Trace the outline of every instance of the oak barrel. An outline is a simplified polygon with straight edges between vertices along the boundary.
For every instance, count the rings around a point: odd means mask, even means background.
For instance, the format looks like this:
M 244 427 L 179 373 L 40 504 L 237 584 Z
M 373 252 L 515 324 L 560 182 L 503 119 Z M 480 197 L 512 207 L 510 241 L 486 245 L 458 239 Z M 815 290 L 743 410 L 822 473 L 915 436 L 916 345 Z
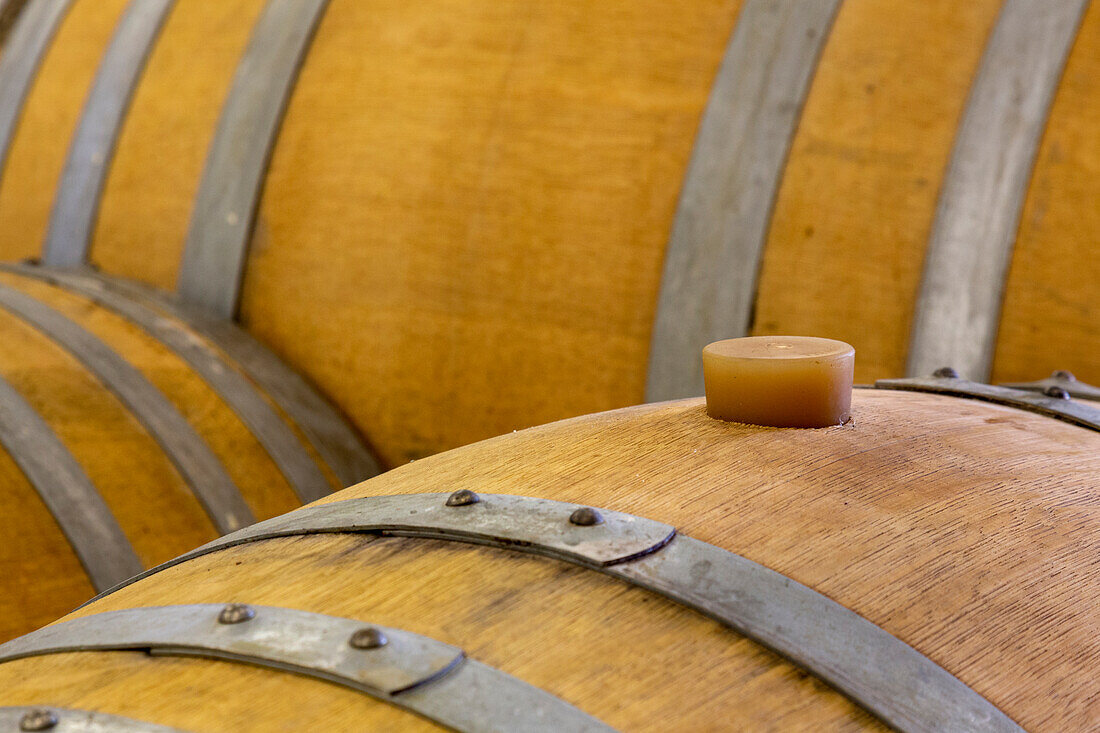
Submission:
M 128 577 L 217 536 L 283 512 L 374 474 L 378 468 L 352 427 L 308 385 L 237 328 L 200 317 L 140 287 L 92 274 L 56 273 L 35 265 L 0 267 L 0 476 L 0 509 L 7 539 L 0 550 L 0 638 L 7 639 L 36 627 Z
M 1100 432 L 1002 404 L 921 392 L 861 388 L 854 393 L 851 422 L 822 430 L 761 428 L 712 420 L 696 398 L 581 417 L 509 434 L 406 465 L 201 550 L 99 599 L 43 630 L 0 647 L 0 706 L 84 710 L 192 730 L 434 730 L 430 718 L 460 730 L 881 730 L 884 720 L 902 730 L 1089 730 L 1100 716 L 1096 602 L 1100 589 L 1100 519 L 1094 480 L 1100 468 Z M 944 378 L 931 386 L 958 389 L 961 381 Z
M 952 365 L 973 379 L 1022 382 L 1062 368 L 1100 383 L 1096 304 L 1100 297 L 1100 262 L 1090 251 L 1097 236 L 1100 9 L 1081 0 L 1030 1 L 740 0 L 570 2 L 409 3 L 386 0 L 41 0 L 30 5 L 9 37 L 28 52 L 0 56 L 0 257 L 44 256 L 50 265 L 96 264 L 107 272 L 179 292 L 188 301 L 240 319 L 242 326 L 333 397 L 391 465 L 531 424 L 637 403 L 702 393 L 694 355 L 709 341 L 746 334 L 811 333 L 855 344 L 858 382 Z

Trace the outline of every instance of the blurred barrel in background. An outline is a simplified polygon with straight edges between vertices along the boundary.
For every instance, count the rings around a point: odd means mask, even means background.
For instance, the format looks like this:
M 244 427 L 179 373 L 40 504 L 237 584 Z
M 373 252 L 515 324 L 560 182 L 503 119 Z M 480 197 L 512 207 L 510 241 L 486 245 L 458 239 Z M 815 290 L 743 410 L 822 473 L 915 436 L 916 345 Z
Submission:
M 43 0 L 13 28 L 10 39 L 42 50 L 33 74 L 28 56 L 0 55 L 0 95 L 17 101 L 0 121 L 0 256 L 38 256 L 57 266 L 92 262 L 107 272 L 178 292 L 189 303 L 231 317 L 341 405 L 390 465 L 522 426 L 633 403 L 702 392 L 694 354 L 709 340 L 746 334 L 805 333 L 845 340 L 857 347 L 856 379 L 863 382 L 950 364 L 971 378 L 1024 382 L 1066 368 L 1086 381 L 1100 382 L 1096 319 L 1100 262 L 1090 251 L 1097 234 L 1100 10 L 1080 0 L 894 3 L 883 0 L 704 0 L 675 6 L 659 2 L 442 2 L 428 6 L 383 0 L 155 0 Z
M 212 324 L 140 289 L 88 275 L 52 274 L 40 267 L 7 267 L 0 270 L 0 463 L 4 499 L 0 504 L 7 539 L 0 548 L 0 639 L 22 633 L 64 613 L 95 593 L 200 543 L 316 499 L 378 471 L 353 430 L 333 408 L 243 332 L 228 324 Z
M 409 464 L 192 554 L 92 603 L 51 626 L 0 648 L 0 705 L 73 707 L 192 730 L 432 730 L 494 731 L 623 730 L 885 730 L 1010 731 L 1088 730 L 1100 711 L 1096 601 L 1100 587 L 1100 507 L 1095 500 L 1095 478 L 1100 468 L 1100 432 L 1013 407 L 935 394 L 859 388 L 852 396 L 852 422 L 824 429 L 764 428 L 710 419 L 702 400 L 674 401 L 579 418 L 510 434 Z

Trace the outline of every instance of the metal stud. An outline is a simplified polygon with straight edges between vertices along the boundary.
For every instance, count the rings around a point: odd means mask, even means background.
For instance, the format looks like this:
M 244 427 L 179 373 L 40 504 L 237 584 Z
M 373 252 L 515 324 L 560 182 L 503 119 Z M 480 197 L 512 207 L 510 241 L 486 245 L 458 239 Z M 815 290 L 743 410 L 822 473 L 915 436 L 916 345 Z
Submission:
M 255 617 L 255 610 L 246 604 L 228 604 L 220 612 L 218 618 L 218 622 L 222 624 L 236 624 L 248 621 Z
M 934 371 L 932 376 L 938 378 L 949 378 L 956 379 L 960 377 L 958 371 L 952 367 L 948 366 L 944 366 Z
M 377 629 L 372 627 L 366 627 L 356 631 L 349 639 L 349 644 L 352 648 L 367 650 L 379 648 L 384 646 L 389 642 L 384 633 Z
M 20 721 L 20 731 L 43 731 L 51 729 L 58 725 L 59 720 L 56 714 L 49 710 L 45 709 L 36 709 L 25 714 Z
M 481 498 L 474 492 L 466 489 L 462 489 L 452 493 L 445 502 L 446 506 L 451 507 L 465 506 L 475 504 L 479 502 Z
M 1052 385 L 1046 388 L 1043 392 L 1046 396 L 1066 400 L 1070 399 L 1070 395 L 1067 390 L 1061 387 Z
M 601 524 L 604 520 L 598 511 L 589 507 L 582 507 L 577 509 L 570 515 L 569 520 L 572 524 L 582 526 L 591 526 Z
M 1075 375 L 1068 371 L 1064 370 L 1056 370 L 1051 375 L 1052 379 L 1071 382 L 1076 381 Z

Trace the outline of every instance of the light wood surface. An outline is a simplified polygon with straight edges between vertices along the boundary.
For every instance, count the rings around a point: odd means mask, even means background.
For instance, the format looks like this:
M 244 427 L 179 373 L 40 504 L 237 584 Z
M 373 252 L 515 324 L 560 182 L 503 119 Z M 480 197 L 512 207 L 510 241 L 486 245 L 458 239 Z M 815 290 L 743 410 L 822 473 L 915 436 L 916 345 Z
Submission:
M 912 645 L 984 695 L 1030 731 L 1084 730 L 1100 715 L 1100 688 L 1092 669 L 1100 656 L 1093 599 L 1100 588 L 1100 512 L 1092 498 L 1100 453 L 1100 436 L 1088 430 L 1010 408 L 935 395 L 856 390 L 849 425 L 817 430 L 760 428 L 711 420 L 700 400 L 665 403 L 579 418 L 511 434 L 410 464 L 325 499 L 455 489 L 532 495 L 611 508 L 674 523 L 682 532 L 758 561 L 841 602 Z M 263 541 L 192 560 L 124 589 L 80 611 L 79 615 L 135 606 L 228 601 L 281 605 L 402 627 L 463 646 L 471 656 L 538 685 L 625 730 L 846 730 L 877 725 L 843 699 L 742 638 L 679 606 L 590 571 L 512 552 L 424 540 L 320 535 Z M 246 671 L 218 663 L 152 659 L 125 653 L 94 653 L 0 664 L 0 702 L 70 704 L 213 731 L 224 714 L 246 729 L 300 728 L 328 712 L 336 729 L 378 703 L 291 675 Z M 225 692 L 198 705 L 184 691 L 189 680 L 225 679 Z M 271 695 L 252 694 L 239 680 L 273 685 Z

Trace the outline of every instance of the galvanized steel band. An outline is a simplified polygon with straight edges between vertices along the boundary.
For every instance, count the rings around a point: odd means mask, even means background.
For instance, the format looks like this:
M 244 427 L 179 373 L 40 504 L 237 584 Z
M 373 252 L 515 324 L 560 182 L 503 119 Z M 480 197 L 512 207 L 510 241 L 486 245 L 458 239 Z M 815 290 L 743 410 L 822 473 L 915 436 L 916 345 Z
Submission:
M 33 326 L 71 353 L 126 405 L 155 439 L 183 477 L 219 532 L 231 532 L 254 521 L 254 516 L 222 464 L 195 430 L 163 394 L 136 369 L 98 338 L 52 308 L 9 286 L 0 285 L 0 306 Z
M 878 380 L 874 388 L 933 393 L 969 398 L 1010 406 L 1041 414 L 1100 432 L 1100 406 L 1068 399 L 1070 395 L 1058 396 L 1032 390 L 982 384 L 957 377 L 943 376 L 917 378 Z
M 564 701 L 496 669 L 466 658 L 461 648 L 408 631 L 293 609 L 239 604 L 197 605 L 136 608 L 87 616 L 59 623 L 0 645 L 0 663 L 43 654 L 83 651 L 145 650 L 156 656 L 193 656 L 233 661 L 294 673 L 338 684 L 419 714 L 458 731 L 520 733 L 550 730 L 604 733 L 612 729 Z
M 529 497 L 460 491 L 451 495 L 436 493 L 393 495 L 348 500 L 300 509 L 226 536 L 129 580 L 127 585 L 162 569 L 229 547 L 263 539 L 321 533 L 348 532 L 469 542 L 539 554 L 597 570 L 658 593 L 717 620 L 817 675 L 890 725 L 902 731 L 950 730 L 1019 731 L 1019 727 L 979 694 L 908 645 L 834 601 L 778 573 L 718 547 L 678 534 L 672 526 L 628 514 Z
M 227 319 L 235 319 L 249 242 L 268 161 L 297 72 L 328 0 L 269 0 L 258 20 L 237 70 L 210 148 L 194 205 L 180 270 L 178 291 L 185 302 Z
M 119 22 L 111 42 L 101 62 L 87 99 L 65 163 L 51 213 L 42 258 L 48 264 L 64 268 L 85 264 L 99 208 L 102 190 L 118 136 L 135 87 L 158 35 L 174 4 L 174 0 L 131 0 Z
M 253 383 L 230 364 L 223 353 L 181 326 L 175 319 L 166 318 L 154 309 L 107 286 L 100 277 L 73 272 L 26 265 L 0 265 L 0 271 L 8 271 L 57 285 L 88 298 L 132 322 L 188 363 L 238 416 L 255 436 L 303 503 L 311 502 L 330 493 L 331 486 L 303 444 Z
M 840 2 L 836 0 L 747 0 L 740 12 L 699 129 L 668 244 L 650 351 L 646 398 L 650 402 L 703 394 L 703 377 L 697 354 L 708 342 L 748 334 L 758 275 L 775 197 L 802 106 L 821 51 Z
M 12 385 L 0 377 L 0 442 L 27 478 L 61 529 L 97 592 L 107 589 L 142 571 L 144 567 L 106 504 L 80 465 L 45 421 Z
M 210 316 L 141 284 L 97 273 L 95 277 L 107 287 L 147 306 L 179 320 L 219 348 L 268 394 L 303 432 L 313 447 L 345 487 L 379 474 L 382 468 L 349 421 L 345 418 L 299 375 L 265 347 L 241 329 L 221 318 Z
M 1077 33 L 1087 0 L 1005 0 L 973 84 L 940 195 L 930 238 L 914 321 L 907 368 L 908 376 L 923 375 L 944 364 L 951 364 L 968 378 L 985 381 L 990 375 L 1005 284 L 1023 204 L 1036 152 L 1069 50 Z

